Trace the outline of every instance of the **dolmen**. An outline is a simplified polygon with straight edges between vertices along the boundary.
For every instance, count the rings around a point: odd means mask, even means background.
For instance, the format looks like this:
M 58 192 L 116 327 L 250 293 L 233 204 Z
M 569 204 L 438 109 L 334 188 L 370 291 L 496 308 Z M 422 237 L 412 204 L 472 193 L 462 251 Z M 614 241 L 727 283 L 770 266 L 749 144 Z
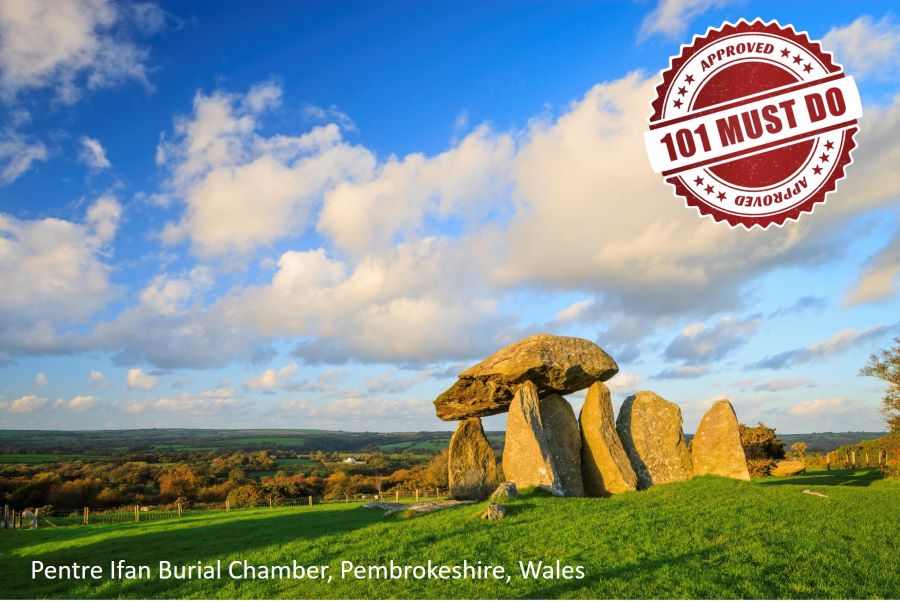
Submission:
M 453 498 L 469 500 L 484 500 L 500 485 L 500 474 L 493 451 L 483 429 L 480 417 L 508 413 L 502 468 L 504 480 L 519 489 L 538 486 L 560 497 L 604 497 L 710 474 L 749 481 L 749 477 L 734 410 L 727 400 L 718 401 L 704 416 L 690 447 L 683 432 L 681 411 L 677 405 L 649 391 L 640 391 L 625 400 L 616 419 L 607 382 L 620 370 L 614 359 L 593 342 L 580 338 L 543 334 L 533 335 L 502 349 L 459 374 L 459 379 L 433 402 L 439 419 L 460 421 L 451 439 L 448 460 L 449 485 Z M 578 418 L 564 395 L 587 389 L 585 400 Z

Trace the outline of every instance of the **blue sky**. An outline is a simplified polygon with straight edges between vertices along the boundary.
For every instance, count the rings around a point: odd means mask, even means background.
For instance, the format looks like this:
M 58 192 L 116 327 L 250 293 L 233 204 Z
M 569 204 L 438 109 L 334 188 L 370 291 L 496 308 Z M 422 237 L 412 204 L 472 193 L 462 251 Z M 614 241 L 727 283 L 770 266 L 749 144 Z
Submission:
M 729 398 L 744 422 L 764 421 L 784 432 L 881 430 L 880 383 L 856 375 L 867 358 L 899 333 L 900 223 L 900 23 L 890 2 L 828 3 L 812 12 L 806 3 L 681 0 L 593 3 L 284 3 L 52 2 L 48 0 L 0 4 L 0 269 L 0 428 L 267 427 L 411 430 L 452 429 L 434 417 L 431 401 L 463 367 L 528 334 L 547 331 L 592 339 L 617 358 L 622 372 L 610 383 L 616 404 L 637 389 L 652 390 L 682 405 L 687 432 L 715 399 Z M 740 17 L 778 19 L 821 39 L 859 84 L 865 112 L 849 177 L 815 214 L 767 232 L 732 230 L 686 209 L 648 166 L 641 139 L 659 71 L 693 34 Z M 503 416 L 486 419 L 487 428 L 503 428 Z

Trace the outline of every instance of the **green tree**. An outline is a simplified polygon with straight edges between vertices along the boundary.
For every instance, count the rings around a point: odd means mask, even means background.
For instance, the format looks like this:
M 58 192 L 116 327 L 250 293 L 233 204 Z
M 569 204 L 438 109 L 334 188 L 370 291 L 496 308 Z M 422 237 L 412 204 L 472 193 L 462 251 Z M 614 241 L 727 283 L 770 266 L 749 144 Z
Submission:
M 887 383 L 888 387 L 883 399 L 881 411 L 885 416 L 889 430 L 893 433 L 900 432 L 900 335 L 894 339 L 895 345 L 869 357 L 868 363 L 860 371 L 860 375 L 877 377 Z
M 790 448 L 791 451 L 795 457 L 803 458 L 808 447 L 807 443 L 798 441 L 792 444 Z

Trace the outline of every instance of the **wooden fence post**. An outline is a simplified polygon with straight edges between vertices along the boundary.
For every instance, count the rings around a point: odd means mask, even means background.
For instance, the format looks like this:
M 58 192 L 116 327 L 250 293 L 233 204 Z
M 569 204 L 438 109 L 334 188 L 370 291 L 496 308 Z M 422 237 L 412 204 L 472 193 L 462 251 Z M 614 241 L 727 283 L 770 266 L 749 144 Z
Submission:
M 309 495 L 311 496 L 308 496 L 308 505 L 311 507 L 313 504 L 313 496 Z
M 39 526 L 40 508 L 36 508 L 34 514 L 33 519 L 33 523 L 32 528 L 38 528 Z
M 419 489 L 416 489 L 415 492 L 415 501 L 418 502 L 419 502 Z
M 227 500 L 226 499 L 225 506 L 225 510 L 226 512 L 230 512 L 230 502 Z M 271 500 L 270 501 L 271 503 Z
M 85 525 L 89 525 L 89 518 L 90 514 L 89 507 L 85 506 L 83 510 L 83 524 Z
M 177 504 L 177 515 L 180 519 L 183 515 L 182 505 L 179 501 Z
M 273 508 L 273 498 L 270 497 L 269 500 L 269 507 L 270 509 Z
M 8 520 L 9 509 L 8 505 L 4 505 L 3 523 L 3 529 L 9 529 Z
M 396 502 L 399 502 L 400 496 L 400 492 L 398 488 L 395 492 L 395 498 Z
M 140 521 L 140 507 L 139 505 L 135 505 L 134 507 L 135 521 L 138 522 Z

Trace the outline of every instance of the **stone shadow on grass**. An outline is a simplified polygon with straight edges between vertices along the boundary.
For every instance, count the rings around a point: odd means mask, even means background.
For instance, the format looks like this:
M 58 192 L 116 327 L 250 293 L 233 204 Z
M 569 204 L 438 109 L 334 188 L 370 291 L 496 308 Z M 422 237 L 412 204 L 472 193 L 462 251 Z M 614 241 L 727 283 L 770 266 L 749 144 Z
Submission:
M 825 471 L 815 471 L 789 477 L 777 478 L 756 482 L 762 486 L 800 485 L 807 486 L 846 486 L 865 487 L 869 486 L 874 482 L 884 478 L 882 472 L 876 468 L 868 469 L 852 469 Z

